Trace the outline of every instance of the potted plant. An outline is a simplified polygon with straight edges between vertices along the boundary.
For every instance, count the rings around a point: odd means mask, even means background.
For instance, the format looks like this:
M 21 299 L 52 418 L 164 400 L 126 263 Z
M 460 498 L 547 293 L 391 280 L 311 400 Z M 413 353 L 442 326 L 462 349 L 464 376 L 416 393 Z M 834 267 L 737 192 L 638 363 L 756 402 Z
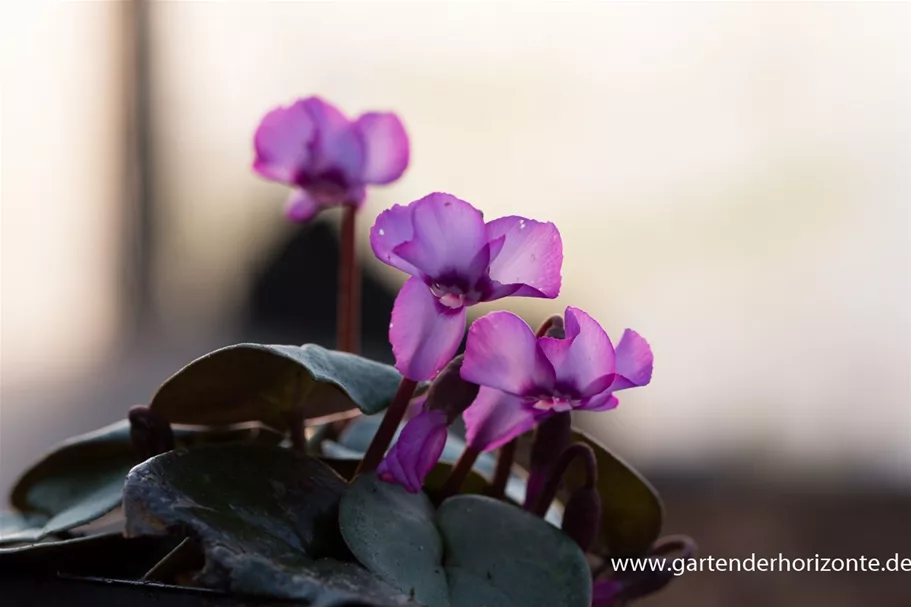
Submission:
M 665 586 L 674 576 L 670 560 L 691 558 L 695 545 L 686 537 L 659 538 L 664 508 L 652 487 L 630 466 L 572 424 L 572 410 L 608 411 L 618 406 L 617 392 L 650 383 L 652 350 L 639 334 L 628 329 L 615 346 L 595 319 L 573 306 L 545 320 L 536 330 L 510 312 L 492 312 L 471 324 L 461 355 L 468 306 L 514 296 L 555 298 L 560 290 L 563 253 L 559 231 L 552 223 L 514 216 L 486 221 L 480 210 L 453 195 L 438 192 L 382 212 L 371 230 L 370 245 L 380 260 L 410 275 L 396 300 L 388 332 L 397 364 L 390 366 L 358 356 L 359 283 L 354 225 L 368 185 L 394 182 L 409 165 L 408 137 L 397 115 L 371 112 L 351 121 L 326 101 L 312 96 L 266 113 L 254 137 L 256 173 L 292 187 L 286 211 L 290 220 L 307 221 L 329 206 L 343 212 L 339 277 L 338 351 L 315 345 L 237 344 L 196 359 L 163 383 L 147 405 L 132 407 L 124 420 L 64 442 L 23 474 L 10 493 L 12 509 L 0 518 L 0 578 L 5 598 L 40 601 L 41 592 L 66 593 L 70 604 L 258 605 L 278 601 L 307 606 L 578 607 L 621 605 Z M 621 570 L 619 558 L 645 558 L 645 566 Z

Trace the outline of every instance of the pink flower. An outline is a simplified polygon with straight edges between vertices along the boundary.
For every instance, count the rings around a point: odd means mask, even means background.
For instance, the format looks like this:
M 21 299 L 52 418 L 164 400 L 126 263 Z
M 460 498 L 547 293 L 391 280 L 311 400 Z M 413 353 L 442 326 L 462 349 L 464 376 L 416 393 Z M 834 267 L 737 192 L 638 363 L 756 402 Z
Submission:
M 360 206 L 364 202 L 366 185 L 391 183 L 400 177 L 408 165 L 409 155 L 408 137 L 398 117 L 391 113 L 367 113 L 351 122 L 336 108 L 317 97 L 309 97 L 297 101 L 289 106 L 276 108 L 265 115 L 254 136 L 256 157 L 252 168 L 262 177 L 294 187 L 287 203 L 286 212 L 290 219 L 303 222 L 312 218 L 323 208 L 340 205 Z
M 567 307 L 565 314 L 566 338 L 538 337 L 520 317 L 508 312 L 493 312 L 473 323 L 469 331 L 461 374 L 464 379 L 482 386 L 476 400 L 464 413 L 469 444 L 478 449 L 491 450 L 532 428 L 538 422 L 556 413 L 574 410 L 602 411 L 616 407 L 619 400 L 612 394 L 619 390 L 649 384 L 654 358 L 648 344 L 640 335 L 629 329 L 625 331 L 616 350 L 602 327 L 583 310 Z
M 418 381 L 432 378 L 455 354 L 464 334 L 468 306 L 509 296 L 555 298 L 560 292 L 563 242 L 555 225 L 515 216 L 504 217 L 485 223 L 482 213 L 470 204 L 449 194 L 433 193 L 406 206 L 396 205 L 379 215 L 370 235 L 372 248 L 380 260 L 411 275 L 395 301 L 390 328 L 390 340 L 396 360 L 396 368 L 408 379 Z

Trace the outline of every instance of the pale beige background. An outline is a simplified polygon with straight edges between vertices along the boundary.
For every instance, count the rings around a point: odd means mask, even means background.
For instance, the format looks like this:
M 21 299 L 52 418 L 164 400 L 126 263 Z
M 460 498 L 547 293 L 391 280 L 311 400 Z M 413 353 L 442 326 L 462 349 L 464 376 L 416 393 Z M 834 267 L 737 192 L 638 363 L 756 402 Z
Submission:
M 412 136 L 413 162 L 403 181 L 372 194 L 359 229 L 364 240 L 373 217 L 386 206 L 440 189 L 476 203 L 489 216 L 518 213 L 558 223 L 566 250 L 563 294 L 557 302 L 511 301 L 507 304 L 533 318 L 571 304 L 586 308 L 615 335 L 632 325 L 650 340 L 657 358 L 653 385 L 623 398 L 620 409 L 591 421 L 637 463 L 684 467 L 740 463 L 759 474 L 854 474 L 911 483 L 911 46 L 911 6 L 904 4 L 681 4 L 199 3 L 154 3 L 157 183 L 166 238 L 156 277 L 165 329 L 175 338 L 216 333 L 234 318 L 249 273 L 286 228 L 277 217 L 282 188 L 256 179 L 249 170 L 252 131 L 265 109 L 316 92 L 353 114 L 370 109 L 393 109 L 401 113 Z M 2 145 L 2 384 L 20 391 L 59 380 L 98 382 L 113 343 L 118 323 L 115 268 L 120 208 L 112 173 L 121 141 L 115 131 L 118 108 L 116 3 L 37 4 L 6 7 L 17 19 L 3 18 Z M 6 390 L 1 416 L 18 406 Z M 388 281 L 400 283 L 402 275 L 385 270 Z

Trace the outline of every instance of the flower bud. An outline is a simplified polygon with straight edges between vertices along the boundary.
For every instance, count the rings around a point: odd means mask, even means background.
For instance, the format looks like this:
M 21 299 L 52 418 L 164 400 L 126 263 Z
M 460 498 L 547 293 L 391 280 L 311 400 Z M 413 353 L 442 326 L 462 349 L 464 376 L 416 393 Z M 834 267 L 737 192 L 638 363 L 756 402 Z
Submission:
M 174 446 L 174 436 L 169 422 L 162 416 L 145 405 L 136 405 L 129 410 L 128 417 L 130 424 L 130 435 L 133 446 L 138 456 L 145 460 L 162 453 L 172 450 Z
M 437 463 L 441 455 L 447 439 L 447 422 L 445 413 L 441 411 L 429 411 L 425 410 L 410 420 L 401 431 L 398 439 L 377 468 L 377 475 L 381 480 L 401 486 L 411 493 L 421 492 L 425 478 Z
M 459 355 L 447 364 L 436 377 L 428 390 L 426 399 L 425 410 L 430 411 L 442 411 L 446 415 L 447 423 L 451 423 L 460 417 L 465 409 L 472 404 L 477 396 L 479 389 L 478 385 L 462 379 L 460 373 L 465 355 Z

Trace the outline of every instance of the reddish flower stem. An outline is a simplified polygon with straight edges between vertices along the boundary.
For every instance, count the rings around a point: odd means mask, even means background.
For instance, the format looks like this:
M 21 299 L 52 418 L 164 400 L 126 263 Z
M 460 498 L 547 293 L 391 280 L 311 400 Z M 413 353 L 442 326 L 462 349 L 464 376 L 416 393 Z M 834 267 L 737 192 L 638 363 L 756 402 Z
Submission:
M 516 449 L 516 439 L 513 439 L 504 445 L 499 449 L 497 463 L 489 494 L 491 496 L 497 499 L 502 499 L 504 495 L 506 486 L 510 476 Z
M 406 411 L 410 400 L 417 386 L 417 382 L 403 377 L 396 393 L 375 435 L 356 472 L 357 475 L 374 471 L 381 462 Z
M 344 205 L 343 210 L 340 236 L 338 293 L 337 304 L 337 335 L 336 348 L 342 351 L 354 353 L 359 352 L 360 310 L 360 301 L 361 279 L 356 250 L 356 221 L 357 207 L 350 205 Z
M 555 463 L 535 505 L 531 511 L 535 514 L 542 517 L 546 514 L 559 489 L 563 477 L 573 459 L 581 457 L 586 469 L 586 478 L 584 488 L 593 489 L 597 483 L 597 463 L 595 454 L 591 447 L 584 443 L 575 443 L 564 450 Z
M 440 489 L 438 496 L 440 502 L 457 493 L 466 479 L 481 451 L 469 445 L 463 453 L 447 479 Z

